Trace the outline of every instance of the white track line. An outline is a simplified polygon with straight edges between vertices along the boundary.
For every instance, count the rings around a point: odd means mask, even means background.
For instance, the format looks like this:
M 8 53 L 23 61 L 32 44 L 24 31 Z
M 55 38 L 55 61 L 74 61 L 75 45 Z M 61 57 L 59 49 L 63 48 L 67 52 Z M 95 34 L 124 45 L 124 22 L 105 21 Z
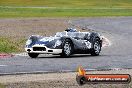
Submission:
M 53 8 L 57 8 L 55 7 L 39 7 L 27 6 L 23 7 L 25 6 L 0 6 L 0 8 L 36 8 L 40 9 Z
M 59 9 L 61 8 L 59 7 L 54 7 L 40 6 L 0 6 L 0 8 L 34 8 L 38 9 L 36 8 L 41 9 L 47 9 L 45 8 L 52 9 Z M 74 8 L 62 7 L 61 9 L 107 9 L 105 10 L 110 9 L 132 9 L 132 7 L 116 7 L 112 8 L 100 7 L 98 8 L 94 7 L 80 8 Z
M 13 54 L 16 56 L 27 56 L 29 55 L 25 52 L 17 54 Z
M 4 67 L 9 65 L 0 65 L 0 67 Z

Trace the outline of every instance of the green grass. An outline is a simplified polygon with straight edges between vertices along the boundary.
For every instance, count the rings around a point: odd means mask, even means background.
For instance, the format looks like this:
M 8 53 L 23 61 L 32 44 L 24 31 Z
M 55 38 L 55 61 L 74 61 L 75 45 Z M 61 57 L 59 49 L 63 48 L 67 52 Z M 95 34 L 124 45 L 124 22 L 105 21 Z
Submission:
M 0 83 L 0 88 L 5 88 L 5 86 L 1 84 Z
M 40 6 L 55 7 L 80 7 L 78 8 L 82 7 L 80 8 L 95 7 L 132 7 L 132 0 L 0 0 L 0 5 L 3 6 Z
M 0 16 L 1 18 L 12 17 L 81 17 L 98 16 L 132 16 L 132 0 L 1 0 L 0 3 Z M 48 8 L 29 8 L 31 7 L 50 7 Z M 10 7 L 5 7 L 5 6 L 9 6 Z M 23 7 L 27 7 L 28 8 L 23 8 Z M 54 8 L 49 8 L 52 7 Z
M 17 45 L 9 40 L 10 39 L 4 38 L 0 38 L 0 54 L 2 52 L 6 53 L 17 52 L 18 50 Z
M 132 9 L 112 9 L 114 8 L 108 9 L 96 9 L 98 8 L 92 9 L 84 9 L 80 8 L 76 9 L 68 8 L 42 8 L 44 9 L 40 8 L 2 8 L 1 6 L 0 11 L 0 16 L 1 18 L 6 17 L 4 18 L 9 17 L 81 17 L 96 16 L 132 16 Z

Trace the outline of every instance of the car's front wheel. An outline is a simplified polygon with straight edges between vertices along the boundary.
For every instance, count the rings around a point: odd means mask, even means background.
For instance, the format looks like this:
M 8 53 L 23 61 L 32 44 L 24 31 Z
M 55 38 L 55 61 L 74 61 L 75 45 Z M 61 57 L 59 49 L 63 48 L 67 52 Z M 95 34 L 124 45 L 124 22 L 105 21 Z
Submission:
M 101 45 L 98 39 L 96 39 L 93 45 L 93 47 L 91 51 L 91 55 L 94 56 L 98 56 L 100 53 L 101 49 Z
M 37 53 L 28 53 L 28 55 L 32 58 L 37 58 L 39 54 Z
M 61 57 L 68 57 L 72 54 L 73 50 L 73 46 L 72 42 L 68 39 L 66 40 L 65 41 L 63 45 L 63 49 L 61 55 Z

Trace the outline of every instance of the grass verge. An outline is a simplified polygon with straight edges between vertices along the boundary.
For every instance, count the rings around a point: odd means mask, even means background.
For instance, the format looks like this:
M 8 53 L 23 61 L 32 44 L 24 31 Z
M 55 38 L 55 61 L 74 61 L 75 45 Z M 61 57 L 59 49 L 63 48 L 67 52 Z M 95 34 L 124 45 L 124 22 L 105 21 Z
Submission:
M 5 86 L 1 84 L 0 83 L 0 88 L 5 88 Z
M 96 8 L 99 7 L 124 7 L 128 8 L 132 7 L 132 0 L 1 0 L 0 3 L 1 6 L 37 6 L 52 7 L 72 7 L 76 8 L 80 7 L 78 8 L 82 7 L 80 8 L 96 7 Z
M 0 7 L 0 13 L 1 11 L 0 16 L 1 18 L 5 18 L 9 17 L 7 18 L 18 17 L 86 17 L 93 16 L 91 17 L 98 16 L 132 16 L 132 9 L 128 8 L 123 8 L 125 9 L 121 8 L 90 8 L 92 9 L 88 8 L 89 9 L 81 8 L 76 8 L 78 9 L 72 8 L 20 8 L 18 7 L 14 8 L 4 7 Z
M 14 43 L 16 42 L 13 42 L 7 38 L 4 38 L 0 37 L 0 53 L 10 53 L 20 51 L 19 45 L 20 46 L 21 45 L 20 42 Z

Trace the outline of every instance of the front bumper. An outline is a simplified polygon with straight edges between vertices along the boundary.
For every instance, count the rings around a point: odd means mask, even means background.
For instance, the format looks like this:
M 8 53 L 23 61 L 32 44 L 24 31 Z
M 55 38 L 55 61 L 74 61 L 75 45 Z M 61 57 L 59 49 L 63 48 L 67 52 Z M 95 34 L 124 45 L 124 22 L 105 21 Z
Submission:
M 32 46 L 31 48 L 27 48 L 26 46 L 25 51 L 28 53 L 34 53 L 47 54 L 58 54 L 62 53 L 62 49 L 52 49 L 45 46 L 37 45 Z

